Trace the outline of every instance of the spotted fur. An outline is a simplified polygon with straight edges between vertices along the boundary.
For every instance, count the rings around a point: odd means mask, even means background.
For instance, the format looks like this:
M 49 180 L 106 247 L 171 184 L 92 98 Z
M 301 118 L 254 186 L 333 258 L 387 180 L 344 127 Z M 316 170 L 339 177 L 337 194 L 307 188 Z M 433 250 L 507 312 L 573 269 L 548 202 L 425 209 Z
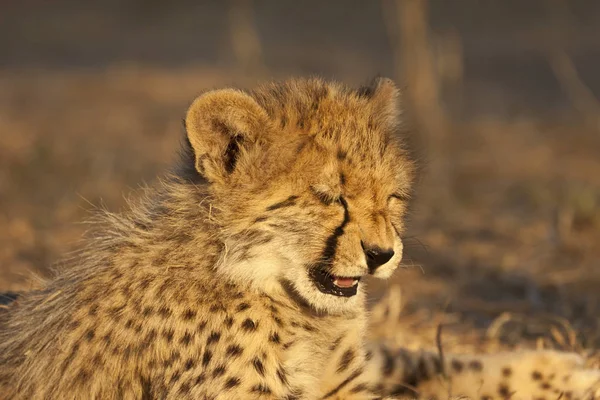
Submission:
M 366 315 L 363 282 L 352 288 L 332 284 L 336 277 L 390 276 L 401 260 L 403 220 L 416 171 L 400 116 L 399 92 L 391 81 L 382 78 L 359 90 L 313 78 L 268 85 L 251 92 L 228 89 L 206 92 L 192 103 L 185 118 L 187 135 L 178 170 L 124 214 L 104 213 L 86 248 L 69 261 L 63 271 L 40 290 L 22 295 L 0 315 L 0 397 L 14 399 L 234 399 L 372 399 L 391 394 L 415 396 L 411 388 L 428 388 L 443 369 L 435 355 L 399 352 L 365 343 Z M 468 376 L 463 385 L 474 384 L 489 368 L 485 361 L 452 359 L 450 367 L 461 364 L 452 376 Z M 509 383 L 512 374 L 503 368 L 496 390 L 484 393 L 494 398 L 507 397 L 513 388 Z M 544 373 L 539 382 L 554 385 Z

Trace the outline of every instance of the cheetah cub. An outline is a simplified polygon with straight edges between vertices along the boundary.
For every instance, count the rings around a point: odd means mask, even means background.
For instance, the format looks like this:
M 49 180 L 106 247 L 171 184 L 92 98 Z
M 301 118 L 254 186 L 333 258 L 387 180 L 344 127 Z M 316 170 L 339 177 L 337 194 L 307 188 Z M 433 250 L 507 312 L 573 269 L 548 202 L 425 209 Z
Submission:
M 0 398 L 13 399 L 372 399 L 392 394 L 429 397 L 468 394 L 483 398 L 514 398 L 553 391 L 569 385 L 569 398 L 584 396 L 590 381 L 558 369 L 551 378 L 547 371 L 570 360 L 568 355 L 536 353 L 528 358 L 539 363 L 539 379 L 519 393 L 518 379 L 526 381 L 533 371 L 526 370 L 522 359 L 507 357 L 498 362 L 447 357 L 444 363 L 435 355 L 396 351 L 365 343 L 366 318 L 364 276 L 388 278 L 401 261 L 403 220 L 416 170 L 401 125 L 398 90 L 390 80 L 378 79 L 371 85 L 354 91 L 340 84 L 314 79 L 271 84 L 250 92 L 228 89 L 208 92 L 195 99 L 185 118 L 187 134 L 180 168 L 159 188 L 123 215 L 105 213 L 104 223 L 92 237 L 88 247 L 41 290 L 23 295 L 0 315 Z M 491 389 L 481 383 L 491 373 Z M 449 391 L 448 380 L 459 390 Z

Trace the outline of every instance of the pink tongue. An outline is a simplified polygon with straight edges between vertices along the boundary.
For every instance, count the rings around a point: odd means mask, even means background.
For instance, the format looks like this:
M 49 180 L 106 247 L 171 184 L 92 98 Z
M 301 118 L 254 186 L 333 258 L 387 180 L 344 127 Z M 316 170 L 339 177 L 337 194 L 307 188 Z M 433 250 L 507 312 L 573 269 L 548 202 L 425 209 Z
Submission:
M 336 277 L 333 283 L 339 287 L 341 287 L 346 288 L 355 286 L 354 285 L 354 279 L 350 278 L 344 278 Z

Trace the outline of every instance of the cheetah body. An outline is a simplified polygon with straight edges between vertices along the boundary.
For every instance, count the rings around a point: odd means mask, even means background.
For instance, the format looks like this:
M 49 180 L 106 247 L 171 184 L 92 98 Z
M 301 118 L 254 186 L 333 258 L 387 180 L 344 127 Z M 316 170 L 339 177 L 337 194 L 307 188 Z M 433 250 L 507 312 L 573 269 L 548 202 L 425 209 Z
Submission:
M 399 112 L 398 91 L 389 80 L 380 79 L 358 91 L 313 78 L 270 85 L 249 93 L 228 89 L 204 93 L 192 104 L 185 119 L 187 134 L 180 169 L 125 214 L 104 213 L 100 227 L 92 234 L 89 247 L 74 256 L 60 274 L 41 289 L 24 295 L 0 315 L 0 397 L 21 399 L 151 399 L 372 399 L 387 395 L 442 396 L 447 393 L 504 399 L 520 387 L 511 372 L 519 365 L 533 365 L 549 378 L 549 364 L 571 359 L 569 366 L 553 374 L 565 386 L 564 376 L 577 368 L 570 355 L 535 352 L 527 356 L 465 361 L 456 356 L 441 360 L 436 354 L 414 353 L 366 343 L 367 318 L 362 277 L 369 274 L 386 279 L 401 262 L 403 221 L 416 169 L 406 145 Z M 570 397 L 582 397 L 594 374 L 586 372 L 571 380 Z M 459 392 L 448 389 L 448 378 Z M 538 386 L 523 395 L 537 394 Z M 563 389 L 550 382 L 551 390 Z M 484 381 L 484 373 L 496 377 Z

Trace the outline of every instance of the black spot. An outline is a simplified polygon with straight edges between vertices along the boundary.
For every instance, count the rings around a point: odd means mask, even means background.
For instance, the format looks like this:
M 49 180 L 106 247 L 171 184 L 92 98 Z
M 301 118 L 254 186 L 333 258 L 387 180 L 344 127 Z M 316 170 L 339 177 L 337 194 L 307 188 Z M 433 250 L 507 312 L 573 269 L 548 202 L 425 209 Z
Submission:
M 172 278 L 168 278 L 164 280 L 160 286 L 158 286 L 156 293 L 157 297 L 162 297 L 169 287 L 173 285 L 173 280 Z
M 272 317 L 274 321 L 279 327 L 283 327 L 284 325 L 282 320 L 277 316 L 272 316 Z
M 252 362 L 252 364 L 257 372 L 262 376 L 265 376 L 265 369 L 263 364 L 261 360 L 257 358 L 254 358 Z
M 493 400 L 493 397 L 488 395 L 482 395 L 480 398 L 480 400 Z
M 236 309 L 239 312 L 241 312 L 250 308 L 250 306 L 249 304 L 244 302 L 239 304 Z
M 183 320 L 188 320 L 186 321 L 193 320 L 196 316 L 196 311 L 191 309 L 187 309 L 182 315 Z
M 266 216 L 259 216 L 261 217 L 257 217 L 254 221 L 254 223 L 264 222 L 265 221 L 268 219 Z
M 189 394 L 191 387 L 189 383 L 185 382 L 180 386 L 178 393 L 182 395 L 186 395 Z
M 96 304 L 92 304 L 89 309 L 88 311 L 88 315 L 91 316 L 96 316 L 99 306 Z M 3 294 L 0 294 L 0 299 L 2 295 Z
M 282 348 L 285 350 L 289 349 L 289 348 L 296 343 L 294 342 L 296 341 L 292 340 L 291 341 L 284 344 L 283 344 Z
M 227 356 L 232 358 L 237 357 L 242 354 L 243 350 L 239 345 L 229 345 L 226 350 L 226 352 Z
M 346 183 L 346 177 L 344 173 L 340 173 L 340 183 L 343 187 Z
M 221 365 L 220 365 L 213 370 L 212 375 L 213 378 L 219 377 L 223 375 L 225 375 L 224 374 L 226 370 L 225 366 Z
M 551 384 L 547 382 L 542 382 L 544 383 L 540 384 L 540 388 L 543 390 L 548 390 L 552 388 L 552 385 Z
M 172 236 L 172 238 L 176 243 L 180 245 L 184 245 L 192 241 L 194 238 L 193 236 L 187 233 L 182 232 L 178 232 Z
M 178 382 L 181 377 L 181 373 L 179 371 L 175 371 L 172 375 L 170 380 L 170 384 L 174 384 L 174 383 Z
M 337 370 L 338 374 L 346 370 L 354 359 L 355 357 L 355 352 L 351 349 L 347 349 L 343 354 L 340 360 Z
M 172 310 L 168 307 L 163 305 L 158 311 L 159 316 L 163 318 L 169 318 L 172 314 Z
M 294 206 L 296 203 L 296 201 L 299 197 L 300 196 L 292 195 L 285 200 L 271 205 L 266 208 L 267 211 L 270 211 L 286 207 Z
M 145 306 L 143 310 L 142 315 L 145 317 L 149 317 L 153 312 L 153 308 L 150 306 Z
M 233 317 L 229 316 L 224 320 L 224 324 L 229 328 L 233 327 L 234 321 Z
M 202 373 L 196 377 L 195 381 L 195 385 L 200 385 L 205 381 L 206 377 L 205 373 L 204 372 Z
M 464 366 L 463 362 L 455 359 L 453 361 L 452 359 L 451 365 L 452 369 L 456 371 L 458 373 L 462 372 L 463 368 L 464 370 Z
M 221 337 L 221 333 L 213 331 L 209 336 L 207 340 L 207 346 L 217 342 L 219 341 Z
M 498 394 L 504 398 L 509 397 L 511 394 L 509 387 L 505 384 L 500 384 L 498 387 Z
M 152 400 L 154 396 L 153 396 L 152 392 L 153 392 L 152 384 L 150 380 L 144 377 L 140 377 L 140 382 L 142 389 L 142 395 L 141 399 L 144 400 Z
M 98 369 L 102 367 L 104 363 L 104 361 L 102 356 L 100 353 L 96 353 L 93 357 L 92 359 L 92 363 L 96 369 Z
M 210 350 L 206 350 L 204 354 L 203 355 L 202 362 L 202 366 L 205 367 L 209 364 L 212 358 L 212 353 Z
M 352 393 L 356 393 L 365 392 L 369 390 L 368 385 L 365 383 L 360 383 L 352 388 L 350 391 Z
M 190 332 L 186 332 L 181 338 L 179 342 L 181 344 L 184 346 L 187 346 L 192 342 L 193 338 L 192 334 Z
M 123 356 L 125 360 L 129 359 L 130 358 L 134 355 L 134 353 L 136 350 L 132 344 L 128 344 L 125 348 L 123 352 Z
M 88 342 L 93 340 L 95 336 L 95 333 L 93 329 L 91 328 L 85 332 L 85 338 Z
M 193 368 L 195 364 L 195 360 L 192 358 L 188 358 L 186 361 L 184 366 L 185 370 L 189 370 Z
M 502 375 L 505 377 L 510 377 L 512 375 L 512 371 L 510 367 L 504 367 L 502 370 Z
M 533 371 L 531 377 L 532 375 L 532 380 L 541 380 L 543 379 L 543 375 L 538 371 Z
M 154 279 L 155 278 L 151 275 L 146 275 L 140 280 L 139 284 L 139 288 L 143 290 L 147 289 L 150 285 Z
M 196 330 L 197 330 L 198 333 L 202 333 L 205 330 L 207 323 L 206 321 L 203 321 L 199 323 Z
M 122 306 L 114 307 L 108 309 L 107 312 L 110 318 L 116 322 L 117 322 L 121 319 L 122 315 L 122 311 L 125 309 L 125 305 Z M 77 327 L 80 324 L 79 321 L 72 321 L 71 324 L 70 328 L 73 329 Z M 73 327 L 74 324 L 78 324 L 74 326 Z
M 171 343 L 173 339 L 174 335 L 174 330 L 170 328 L 166 329 L 162 332 L 162 334 L 163 338 L 168 342 L 166 343 Z
M 312 332 L 316 331 L 316 328 L 311 325 L 307 323 L 306 323 L 302 325 L 303 329 L 307 331 L 308 332 Z
M 483 364 L 478 360 L 471 360 L 473 361 L 469 362 L 469 368 L 473 370 L 474 371 L 482 371 L 483 367 Z
M 228 378 L 224 385 L 224 389 L 230 389 L 239 386 L 241 381 L 240 380 L 239 378 L 235 377 L 232 377 Z
M 91 372 L 86 369 L 83 369 L 79 370 L 76 377 L 75 376 L 75 380 L 79 385 L 83 384 L 87 383 L 87 382 L 91 376 Z
M 423 356 L 419 361 L 417 367 L 417 374 L 419 375 L 419 379 L 422 380 L 428 380 L 432 378 L 426 359 Z
M 210 312 L 215 313 L 220 311 L 223 310 L 223 306 L 214 304 L 216 305 L 212 305 L 209 309 Z
M 127 329 L 131 329 L 133 325 L 134 321 L 132 319 L 128 319 L 130 320 L 127 320 L 124 327 Z
M 339 345 L 343 339 L 344 337 L 345 336 L 341 336 L 334 340 L 334 341 L 331 345 L 329 349 L 330 351 L 334 351 Z
M 271 394 L 271 389 L 267 386 L 264 384 L 260 384 L 256 385 L 251 388 L 251 392 L 255 393 L 266 394 Z
M 281 341 L 279 334 L 276 332 L 274 332 L 270 335 L 269 340 L 271 342 L 277 344 L 279 344 Z
M 242 322 L 242 328 L 246 331 L 251 332 L 256 330 L 257 328 L 257 323 L 248 318 Z
M 345 159 L 347 155 L 346 151 L 338 150 L 337 155 L 337 159 L 340 160 L 340 161 Z
M 384 357 L 383 374 L 384 376 L 389 377 L 393 373 L 395 366 L 395 360 L 394 358 L 387 349 L 383 348 L 381 348 Z
M 277 375 L 282 384 L 287 385 L 287 375 L 285 371 L 282 366 L 279 366 L 278 370 L 277 368 Z
M 299 143 L 296 149 L 296 154 L 300 154 L 308 144 L 308 142 L 307 140 L 303 140 L 303 141 Z
M 368 350 L 365 355 L 365 359 L 366 361 L 370 361 L 373 357 L 373 352 L 370 350 Z

